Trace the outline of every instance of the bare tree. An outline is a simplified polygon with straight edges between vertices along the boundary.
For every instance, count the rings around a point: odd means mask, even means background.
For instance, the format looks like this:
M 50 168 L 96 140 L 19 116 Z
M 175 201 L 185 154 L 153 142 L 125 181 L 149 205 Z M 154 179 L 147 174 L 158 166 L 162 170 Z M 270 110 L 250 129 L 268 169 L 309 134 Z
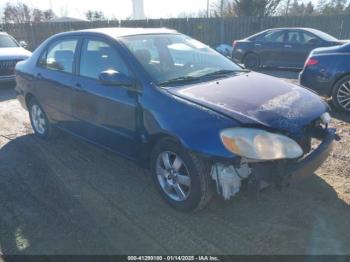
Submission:
M 23 3 L 12 4 L 11 2 L 8 2 L 5 6 L 3 13 L 3 22 L 6 23 L 21 23 L 36 22 L 40 22 L 47 21 L 55 16 L 54 12 L 51 10 L 44 10 L 44 11 L 36 8 L 34 9 L 31 8 L 27 5 Z
M 98 11 L 88 10 L 85 14 L 87 20 L 92 21 L 97 21 L 106 20 L 106 18 L 102 11 Z
M 214 4 L 213 8 L 216 16 L 270 16 L 275 14 L 277 9 L 282 1 L 283 0 L 220 0 Z

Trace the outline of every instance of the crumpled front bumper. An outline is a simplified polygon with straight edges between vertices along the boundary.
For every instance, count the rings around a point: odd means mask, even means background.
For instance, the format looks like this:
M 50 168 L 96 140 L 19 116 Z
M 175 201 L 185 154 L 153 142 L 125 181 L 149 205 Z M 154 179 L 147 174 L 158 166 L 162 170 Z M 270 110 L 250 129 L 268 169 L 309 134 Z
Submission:
M 318 137 L 321 141 L 320 145 L 314 150 L 288 167 L 287 171 L 287 175 L 290 177 L 299 176 L 297 177 L 313 174 L 318 168 L 327 158 L 331 152 L 333 147 L 334 140 L 339 140 L 338 136 L 335 129 L 331 129 L 327 128 L 319 132 Z
M 275 184 L 281 188 L 288 185 L 291 181 L 311 175 L 318 169 L 327 158 L 331 152 L 333 147 L 334 141 L 340 139 L 336 133 L 335 129 L 326 128 L 313 131 L 313 137 L 321 141 L 316 149 L 312 150 L 301 158 L 296 160 L 281 160 L 274 162 L 265 162 L 251 163 L 252 168 L 252 172 L 248 178 L 248 189 L 256 193 L 268 185 Z

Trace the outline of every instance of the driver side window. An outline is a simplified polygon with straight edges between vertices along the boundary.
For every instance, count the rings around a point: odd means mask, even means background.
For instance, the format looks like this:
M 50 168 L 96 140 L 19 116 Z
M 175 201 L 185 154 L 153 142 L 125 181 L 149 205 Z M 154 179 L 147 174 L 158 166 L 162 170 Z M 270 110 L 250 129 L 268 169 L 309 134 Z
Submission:
M 89 40 L 85 39 L 83 43 L 80 61 L 80 75 L 83 76 L 94 79 L 99 79 L 99 75 L 104 71 L 110 70 L 114 70 L 124 74 L 129 75 L 128 69 L 126 65 L 115 48 L 107 43 L 101 40 Z

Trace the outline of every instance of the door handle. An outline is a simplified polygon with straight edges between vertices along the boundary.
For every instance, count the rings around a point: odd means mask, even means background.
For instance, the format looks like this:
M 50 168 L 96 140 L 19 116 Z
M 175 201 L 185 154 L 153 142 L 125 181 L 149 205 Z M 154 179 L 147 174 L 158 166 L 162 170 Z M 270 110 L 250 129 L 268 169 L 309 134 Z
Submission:
M 256 47 L 260 47 L 262 45 L 258 43 L 257 43 L 253 45 Z
M 287 44 L 283 46 L 286 48 L 292 48 L 292 45 Z

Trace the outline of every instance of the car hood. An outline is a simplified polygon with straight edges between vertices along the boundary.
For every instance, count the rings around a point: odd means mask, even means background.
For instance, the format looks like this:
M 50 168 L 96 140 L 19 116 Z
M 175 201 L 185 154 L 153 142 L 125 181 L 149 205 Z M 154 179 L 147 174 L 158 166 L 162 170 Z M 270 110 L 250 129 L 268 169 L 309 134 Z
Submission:
M 13 47 L 9 48 L 0 48 L 0 60 L 22 60 L 28 58 L 31 54 L 31 52 L 21 47 Z
M 314 93 L 302 87 L 262 74 L 252 72 L 242 74 L 219 80 L 196 84 L 184 87 L 170 87 L 167 92 L 182 98 L 219 112 L 244 124 L 263 125 L 267 127 L 291 132 L 299 130 L 316 119 L 328 109 L 325 103 Z

